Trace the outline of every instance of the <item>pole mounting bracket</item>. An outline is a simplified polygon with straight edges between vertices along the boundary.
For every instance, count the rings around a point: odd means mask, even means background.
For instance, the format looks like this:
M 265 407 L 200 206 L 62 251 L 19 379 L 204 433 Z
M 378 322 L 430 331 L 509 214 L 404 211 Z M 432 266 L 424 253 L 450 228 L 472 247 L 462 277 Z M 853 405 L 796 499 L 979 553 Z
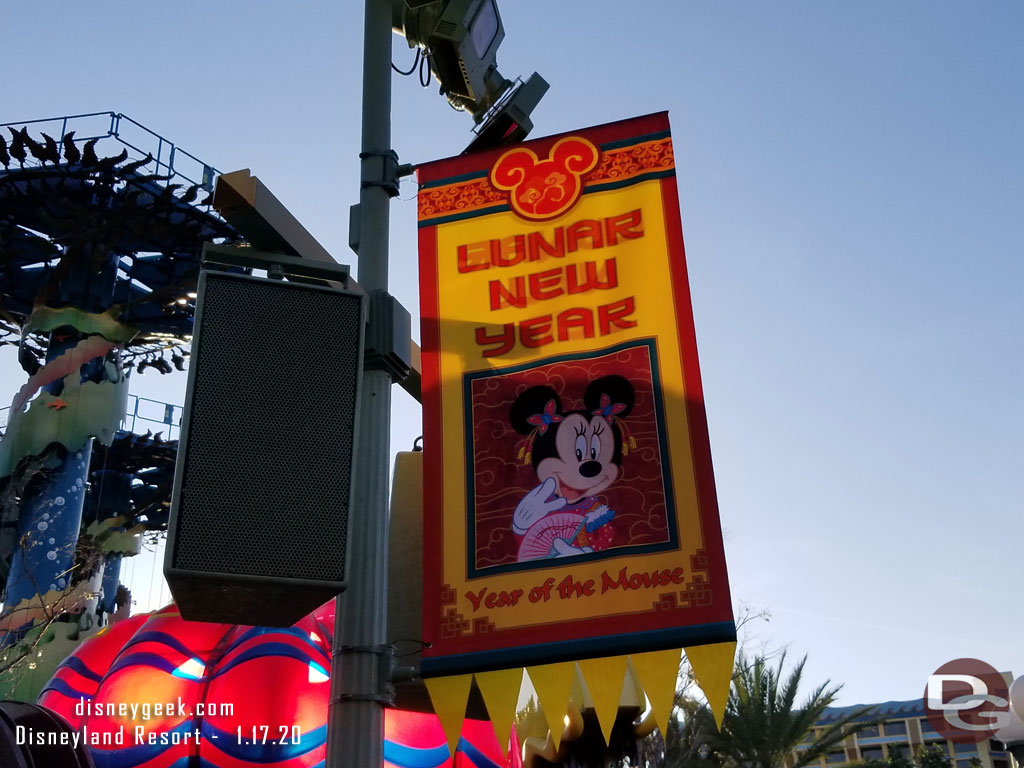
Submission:
M 364 350 L 364 370 L 386 370 L 394 381 L 402 382 L 409 374 L 412 365 L 411 334 L 411 318 L 409 312 L 392 296 L 384 290 L 376 290 L 369 293 L 369 309 Z
M 412 174 L 413 167 L 408 164 L 399 164 L 398 154 L 392 149 L 381 151 L 361 152 L 359 156 L 361 160 L 361 188 L 379 187 L 385 190 L 389 197 L 397 197 L 399 193 L 399 178 Z
M 375 702 L 387 705 L 394 705 L 395 691 L 391 679 L 395 656 L 395 648 L 391 645 L 360 645 L 342 646 L 332 651 L 332 657 L 350 658 L 359 655 L 371 655 L 377 658 L 375 681 L 376 685 L 367 686 L 362 690 L 345 690 L 331 697 L 330 703 L 349 701 Z M 353 688 L 357 687 L 353 682 Z

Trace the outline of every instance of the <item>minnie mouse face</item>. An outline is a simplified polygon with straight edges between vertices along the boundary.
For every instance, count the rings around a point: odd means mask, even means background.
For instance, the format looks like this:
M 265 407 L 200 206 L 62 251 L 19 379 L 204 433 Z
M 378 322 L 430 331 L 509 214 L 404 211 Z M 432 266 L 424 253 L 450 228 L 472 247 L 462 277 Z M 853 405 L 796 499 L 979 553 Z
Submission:
M 557 482 L 557 494 L 570 502 L 598 493 L 612 484 L 620 475 L 620 466 L 613 460 L 616 444 L 612 426 L 600 415 L 589 418 L 579 413 L 573 413 L 564 417 L 555 435 L 555 456 L 542 459 L 536 465 L 537 477 L 541 482 L 552 476 Z
M 584 410 L 563 412 L 559 395 L 549 386 L 536 386 L 528 388 L 517 397 L 510 411 L 510 420 L 516 431 L 528 436 L 526 450 L 541 483 L 552 477 L 556 482 L 557 494 L 571 503 L 606 489 L 620 477 L 623 450 L 621 424 L 634 405 L 634 392 L 631 384 L 622 376 L 608 375 L 590 382 L 584 394 Z

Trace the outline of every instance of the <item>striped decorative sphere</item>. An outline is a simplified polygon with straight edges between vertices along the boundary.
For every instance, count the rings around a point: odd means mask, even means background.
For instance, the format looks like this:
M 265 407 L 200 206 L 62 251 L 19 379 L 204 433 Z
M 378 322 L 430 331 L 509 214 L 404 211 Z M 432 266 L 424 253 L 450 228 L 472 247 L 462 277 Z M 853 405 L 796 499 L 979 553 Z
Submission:
M 59 666 L 37 702 L 64 717 L 81 735 L 99 768 L 324 768 L 335 601 L 331 601 L 289 628 L 272 628 L 183 621 L 174 606 L 117 622 L 80 646 Z M 385 719 L 384 768 L 512 768 L 518 757 L 510 749 L 508 761 L 502 755 L 489 722 L 466 720 L 454 760 L 450 757 L 445 735 L 436 716 L 388 709 Z

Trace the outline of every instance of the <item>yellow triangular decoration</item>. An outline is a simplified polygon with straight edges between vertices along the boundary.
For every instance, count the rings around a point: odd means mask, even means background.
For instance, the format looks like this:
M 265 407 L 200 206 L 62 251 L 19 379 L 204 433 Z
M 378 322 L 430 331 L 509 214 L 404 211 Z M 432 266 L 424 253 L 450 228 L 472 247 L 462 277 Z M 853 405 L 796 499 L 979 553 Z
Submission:
M 697 683 L 704 693 L 715 719 L 716 727 L 721 728 L 729 693 L 736 647 L 736 641 L 688 647 L 684 649 Z
M 447 739 L 450 752 L 453 756 L 460 737 L 472 681 L 472 674 L 446 677 L 428 678 L 424 679 L 435 713 L 439 718 Z
M 667 728 L 674 704 L 677 681 L 682 650 L 676 649 L 635 654 L 629 656 L 635 676 L 644 690 L 651 707 L 654 718 L 663 735 L 667 734 Z
M 476 682 L 483 698 L 503 756 L 507 756 L 507 750 L 510 732 L 515 718 L 518 700 L 522 682 L 523 668 L 517 668 L 475 674 Z
M 618 711 L 625 676 L 628 657 L 623 655 L 618 657 L 590 659 L 579 661 L 578 665 L 592 699 L 606 745 L 610 743 L 610 736 Z
M 575 673 L 575 662 L 564 662 L 531 667 L 527 671 L 537 693 L 538 701 L 546 719 L 556 750 L 558 749 L 565 725 L 569 695 Z

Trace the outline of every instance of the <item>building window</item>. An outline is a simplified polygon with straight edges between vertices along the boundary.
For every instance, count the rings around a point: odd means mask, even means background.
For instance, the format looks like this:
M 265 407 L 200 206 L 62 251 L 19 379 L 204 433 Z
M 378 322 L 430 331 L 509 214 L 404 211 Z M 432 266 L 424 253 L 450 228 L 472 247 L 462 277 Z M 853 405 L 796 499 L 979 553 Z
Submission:
M 908 744 L 891 744 L 887 747 L 889 755 L 898 754 L 908 758 L 911 757 L 911 750 Z
M 862 739 L 865 738 L 874 738 L 879 736 L 879 728 L 876 724 L 871 726 L 868 726 L 858 732 L 858 738 Z
M 994 739 L 989 741 L 989 747 L 990 753 L 1004 753 L 1006 750 L 1005 743 Z
M 991 762 L 993 762 L 993 768 L 1009 768 L 1009 761 L 1005 759 L 995 759 Z
M 845 751 L 839 751 L 835 752 L 830 752 L 825 755 L 825 759 L 826 763 L 831 764 L 842 763 L 846 762 L 846 756 Z
M 935 729 L 931 723 L 927 718 L 923 718 L 920 722 L 920 726 L 922 733 L 934 733 Z
M 905 721 L 894 721 L 884 723 L 884 735 L 886 736 L 907 735 L 907 726 Z
M 970 768 L 971 764 L 971 759 L 957 759 L 956 762 L 956 768 Z
M 861 747 L 861 760 L 884 760 L 883 751 L 881 747 L 873 747 L 869 748 Z
M 957 754 L 977 754 L 978 748 L 976 743 L 968 743 L 956 742 L 954 745 L 954 752 Z

